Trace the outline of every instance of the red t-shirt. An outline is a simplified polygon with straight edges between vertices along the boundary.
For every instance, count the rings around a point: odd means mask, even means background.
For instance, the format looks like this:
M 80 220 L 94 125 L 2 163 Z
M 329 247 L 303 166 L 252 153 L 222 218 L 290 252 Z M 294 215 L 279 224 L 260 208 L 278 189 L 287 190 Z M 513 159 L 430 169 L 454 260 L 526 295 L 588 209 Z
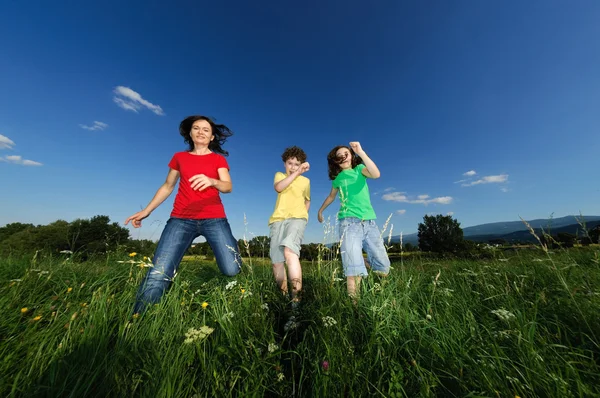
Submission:
M 219 179 L 218 169 L 223 168 L 230 169 L 226 160 L 222 155 L 214 153 L 203 155 L 195 155 L 188 152 L 177 152 L 169 163 L 170 168 L 176 170 L 180 173 L 179 187 L 175 200 L 171 217 L 191 219 L 225 218 L 225 212 L 219 195 L 219 191 L 214 187 L 209 187 L 202 191 L 197 191 L 192 189 L 189 180 L 192 176 L 199 174 L 203 174 L 210 178 Z

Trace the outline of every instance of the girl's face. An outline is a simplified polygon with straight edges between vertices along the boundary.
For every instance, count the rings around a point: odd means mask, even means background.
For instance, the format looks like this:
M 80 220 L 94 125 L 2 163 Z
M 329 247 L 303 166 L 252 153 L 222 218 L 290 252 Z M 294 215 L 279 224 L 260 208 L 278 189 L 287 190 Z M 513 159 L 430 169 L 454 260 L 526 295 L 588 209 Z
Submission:
M 207 147 L 214 137 L 211 126 L 209 122 L 205 120 L 198 120 L 193 123 L 190 134 L 192 140 L 196 146 Z
M 285 163 L 286 174 L 289 175 L 293 173 L 300 167 L 301 163 L 295 158 L 297 157 L 291 157 L 286 160 Z
M 351 169 L 352 167 L 352 156 L 349 150 L 350 149 L 343 147 L 345 148 L 340 148 L 336 153 L 336 160 L 338 164 L 341 168 L 343 170 Z

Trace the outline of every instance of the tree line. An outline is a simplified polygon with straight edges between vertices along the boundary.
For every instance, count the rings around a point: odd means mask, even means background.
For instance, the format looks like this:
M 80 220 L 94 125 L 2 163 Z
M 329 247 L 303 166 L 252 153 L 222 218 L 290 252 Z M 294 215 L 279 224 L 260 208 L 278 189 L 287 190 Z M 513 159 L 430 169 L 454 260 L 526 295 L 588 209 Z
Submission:
M 78 253 L 84 258 L 91 255 L 108 253 L 120 250 L 151 256 L 156 248 L 156 242 L 149 240 L 130 239 L 129 230 L 110 220 L 108 216 L 98 215 L 88 219 L 77 219 L 71 222 L 59 220 L 47 225 L 36 225 L 16 222 L 0 227 L 0 254 L 5 255 L 12 253 L 27 253 L 43 250 L 54 254 L 67 253 Z M 451 216 L 435 215 L 424 215 L 423 222 L 418 225 L 418 245 L 385 242 L 389 255 L 416 251 L 458 256 L 473 255 L 481 256 L 490 245 L 498 246 L 511 244 L 501 239 L 492 239 L 487 244 L 475 243 L 465 238 L 459 222 Z M 576 244 L 586 245 L 592 243 L 598 243 L 600 236 L 600 224 L 580 237 L 569 233 L 561 232 L 557 234 L 539 233 L 540 243 L 549 247 L 572 247 Z M 330 244 L 316 243 L 302 244 L 300 254 L 301 260 L 311 261 L 334 258 L 338 252 L 339 242 Z M 238 245 L 242 255 L 258 258 L 269 258 L 270 238 L 266 236 L 256 236 L 249 240 L 239 239 Z M 187 254 L 204 256 L 209 259 L 214 258 L 208 242 L 194 243 L 188 250 Z

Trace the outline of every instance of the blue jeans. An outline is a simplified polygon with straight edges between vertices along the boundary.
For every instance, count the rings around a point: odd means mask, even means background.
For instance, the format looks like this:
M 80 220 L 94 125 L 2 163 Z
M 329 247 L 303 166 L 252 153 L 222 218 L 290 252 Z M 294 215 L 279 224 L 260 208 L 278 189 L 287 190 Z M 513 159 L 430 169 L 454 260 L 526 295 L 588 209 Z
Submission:
M 367 273 L 362 252 L 363 247 L 367 254 L 367 258 L 373 270 L 385 274 L 389 274 L 390 262 L 380 232 L 374 220 L 363 220 L 353 217 L 348 217 L 339 220 L 339 230 L 341 242 L 340 250 L 345 276 L 366 276 Z
M 201 235 L 205 237 L 213 252 L 220 271 L 227 276 L 234 276 L 240 272 L 242 262 L 237 243 L 231 232 L 230 226 L 226 218 L 208 219 L 192 219 L 170 218 L 167 223 L 161 235 L 153 260 L 153 267 L 149 269 L 140 286 L 134 308 L 134 313 L 143 313 L 147 306 L 158 303 L 170 285 L 184 255 L 194 239 Z

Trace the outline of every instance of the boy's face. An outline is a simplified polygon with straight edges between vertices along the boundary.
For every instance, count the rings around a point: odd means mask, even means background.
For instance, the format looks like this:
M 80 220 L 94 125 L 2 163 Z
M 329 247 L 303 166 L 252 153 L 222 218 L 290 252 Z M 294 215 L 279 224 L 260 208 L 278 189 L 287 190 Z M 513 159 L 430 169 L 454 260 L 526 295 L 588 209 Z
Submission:
M 301 163 L 301 162 L 296 159 L 295 157 L 292 157 L 287 159 L 284 163 L 286 171 L 286 174 L 289 175 L 293 173 L 300 167 Z

